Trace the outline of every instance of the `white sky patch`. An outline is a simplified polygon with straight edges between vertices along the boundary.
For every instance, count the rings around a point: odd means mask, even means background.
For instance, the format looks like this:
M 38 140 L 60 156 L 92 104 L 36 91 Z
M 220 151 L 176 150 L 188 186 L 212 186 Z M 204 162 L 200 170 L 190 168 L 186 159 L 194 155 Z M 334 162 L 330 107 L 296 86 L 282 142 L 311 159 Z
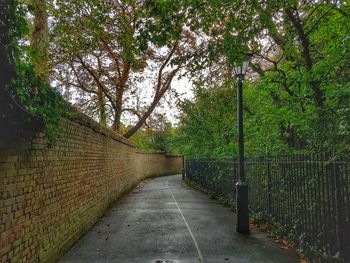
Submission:
M 178 124 L 178 118 L 180 111 L 177 105 L 179 100 L 192 99 L 194 95 L 193 91 L 193 87 L 192 83 L 189 78 L 185 77 L 179 78 L 180 73 L 178 76 L 175 76 L 172 82 L 171 87 L 164 95 L 160 102 L 155 109 L 153 113 L 158 113 L 166 116 L 167 119 L 174 125 Z M 141 107 L 148 107 L 151 103 L 154 97 L 154 85 L 156 85 L 156 77 L 157 71 L 151 71 L 151 69 L 147 69 L 143 74 L 148 76 L 141 83 L 137 83 L 138 88 L 136 89 L 139 94 L 138 96 L 140 100 L 140 102 L 136 102 L 135 98 L 131 98 L 127 103 L 130 107 L 136 107 L 136 104 L 139 103 Z M 129 124 L 133 124 L 137 121 L 137 117 L 135 115 L 125 112 L 122 117 L 123 122 L 127 125 Z
M 174 79 L 173 83 L 172 84 L 172 88 L 176 90 L 179 95 L 179 98 L 175 100 L 172 100 L 172 105 L 170 105 L 170 109 L 167 113 L 167 116 L 172 123 L 176 125 L 178 122 L 178 116 L 180 112 L 180 110 L 176 104 L 177 104 L 178 100 L 183 100 L 187 99 L 189 100 L 193 100 L 194 96 L 193 87 L 192 82 L 187 77 L 183 77 L 180 79 Z

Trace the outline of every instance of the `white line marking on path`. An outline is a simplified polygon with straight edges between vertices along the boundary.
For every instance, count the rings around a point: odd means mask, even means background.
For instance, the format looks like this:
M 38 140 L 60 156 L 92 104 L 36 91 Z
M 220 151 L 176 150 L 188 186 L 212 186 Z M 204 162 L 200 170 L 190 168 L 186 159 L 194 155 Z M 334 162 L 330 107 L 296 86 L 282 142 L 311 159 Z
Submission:
M 186 225 L 192 239 L 197 250 L 200 262 L 205 263 L 203 255 L 200 249 L 195 237 L 188 224 L 185 217 L 182 212 L 182 211 L 179 206 L 177 201 L 174 196 L 171 190 L 168 185 L 168 179 L 166 182 L 166 186 L 176 205 L 178 210 L 180 213 Z

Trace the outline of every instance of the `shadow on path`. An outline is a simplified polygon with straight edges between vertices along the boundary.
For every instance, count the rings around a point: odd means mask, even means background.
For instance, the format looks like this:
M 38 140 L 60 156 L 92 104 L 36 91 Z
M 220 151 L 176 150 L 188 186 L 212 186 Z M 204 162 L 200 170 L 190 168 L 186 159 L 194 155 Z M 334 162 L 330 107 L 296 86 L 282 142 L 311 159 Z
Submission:
M 265 234 L 254 230 L 247 236 L 241 235 L 235 232 L 235 216 L 229 209 L 224 207 L 216 201 L 209 198 L 206 194 L 184 187 L 181 182 L 181 176 L 177 175 L 153 179 L 141 187 L 136 188 L 130 195 L 113 208 L 64 256 L 60 262 L 116 262 L 125 263 L 134 262 L 157 263 L 230 262 L 241 263 L 249 262 L 278 263 L 299 262 L 299 257 L 293 249 L 287 250 L 282 249 L 276 244 L 266 238 Z

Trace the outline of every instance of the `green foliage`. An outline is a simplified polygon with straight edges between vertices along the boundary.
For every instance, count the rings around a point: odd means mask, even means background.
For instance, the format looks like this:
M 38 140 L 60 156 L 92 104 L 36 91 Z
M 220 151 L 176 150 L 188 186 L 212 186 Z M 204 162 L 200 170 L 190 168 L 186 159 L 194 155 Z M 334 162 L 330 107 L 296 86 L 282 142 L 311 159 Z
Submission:
M 138 71 L 145 67 L 144 57 L 146 52 L 149 51 L 150 41 L 156 45 L 163 46 L 173 39 L 172 35 L 176 34 L 174 31 L 182 32 L 169 26 L 167 28 L 165 22 L 160 18 L 165 17 L 170 20 L 172 18 L 165 15 L 170 11 L 161 0 L 160 3 L 149 5 L 150 12 L 147 8 L 141 8 L 142 4 L 134 1 L 124 0 L 119 2 L 90 0 L 74 0 L 70 1 L 51 1 L 49 12 L 54 19 L 54 24 L 52 34 L 52 41 L 55 47 L 51 52 L 57 62 L 74 57 L 78 54 L 82 58 L 86 55 L 96 52 L 96 50 L 102 50 L 108 47 L 110 52 L 119 55 L 110 59 L 121 59 L 124 64 L 130 65 L 133 70 Z
M 175 129 L 171 125 L 171 123 L 166 122 L 164 126 L 159 129 L 149 128 L 149 127 L 138 130 L 130 139 L 137 147 L 137 148 L 142 149 L 148 151 L 157 151 L 166 152 L 170 153 L 170 152 L 174 153 L 173 148 L 172 150 L 170 142 L 175 135 Z
M 13 82 L 16 89 L 16 95 L 20 102 L 25 105 L 26 109 L 35 116 L 43 119 L 45 124 L 44 129 L 45 134 L 49 140 L 51 142 L 59 137 L 59 121 L 62 115 L 66 110 L 68 106 L 67 102 L 64 101 L 60 94 L 56 91 L 46 82 L 35 75 L 34 66 L 26 63 L 21 62 L 16 64 L 17 79 Z
M 185 101 L 180 104 L 181 109 L 183 113 L 180 119 L 180 127 L 177 136 L 171 142 L 173 149 L 189 158 L 206 157 L 213 157 L 224 158 L 232 155 L 236 148 L 236 143 L 234 139 L 236 134 L 235 124 L 236 126 L 235 115 L 235 102 L 234 98 L 235 94 L 231 88 L 223 87 L 214 88 L 209 91 L 199 87 L 195 90 L 196 96 L 195 102 L 189 101 Z
M 215 87 L 208 90 L 197 88 L 195 95 L 196 97 L 195 102 L 186 101 L 180 104 L 182 115 L 180 119 L 180 127 L 177 136 L 171 140 L 172 147 L 188 158 L 231 158 L 236 156 L 237 143 L 236 142 L 237 133 L 236 106 L 236 91 L 229 87 Z M 283 112 L 275 110 L 268 95 L 264 90 L 253 88 L 255 87 L 246 84 L 245 89 L 245 140 L 246 154 L 251 156 L 262 155 L 270 155 L 283 152 L 286 148 L 281 140 L 279 130 L 279 120 L 278 116 L 283 116 Z
M 13 80 L 13 87 L 12 94 L 24 107 L 29 112 L 35 116 L 41 118 L 44 122 L 44 131 L 50 142 L 51 142 L 59 136 L 59 119 L 66 110 L 68 106 L 59 93 L 52 88 L 44 79 L 36 75 L 33 63 L 33 60 L 37 54 L 33 50 L 35 49 L 28 44 L 29 30 L 27 21 L 25 17 L 28 11 L 28 6 L 17 2 L 15 2 L 15 7 L 16 13 L 15 20 L 11 29 L 11 38 L 13 42 L 14 56 L 12 59 L 13 64 L 16 74 L 16 79 Z
M 237 62 L 241 62 L 245 52 L 256 54 L 251 68 L 255 74 L 252 81 L 246 80 L 244 89 L 245 109 L 245 140 L 246 154 L 250 156 L 262 155 L 267 156 L 285 152 L 320 151 L 333 151 L 340 156 L 350 151 L 350 63 L 350 26 L 349 22 L 350 10 L 347 4 L 334 4 L 324 1 L 303 3 L 296 1 L 266 2 L 252 1 L 244 2 L 223 0 L 201 5 L 202 1 L 185 1 L 184 7 L 189 2 L 195 12 L 189 12 L 188 18 L 192 30 L 206 33 L 208 40 L 203 47 L 205 51 L 193 59 L 207 67 L 209 77 L 216 78 L 218 71 L 210 72 L 211 64 L 226 62 L 221 72 L 231 68 Z M 236 141 L 235 97 L 230 98 L 232 105 L 215 97 L 217 87 L 202 81 L 200 85 L 202 90 L 206 90 L 213 97 L 202 104 L 208 96 L 196 91 L 196 102 L 186 102 L 181 105 L 183 113 L 177 146 L 179 151 L 190 157 L 212 157 L 235 156 L 235 143 L 223 140 L 219 132 L 212 132 L 212 127 L 218 127 L 216 123 L 232 129 L 230 139 Z M 210 111 L 212 110 L 220 112 L 216 117 Z M 225 79 L 223 81 L 231 81 L 232 86 L 236 86 L 233 80 Z M 223 111 L 220 107 L 227 107 Z
M 244 98 L 245 108 L 244 115 L 245 151 L 247 156 L 269 156 L 284 153 L 289 148 L 283 141 L 283 134 L 281 137 L 280 124 L 290 117 L 289 112 L 283 109 L 280 109 L 274 104 L 268 91 L 258 86 L 250 85 L 246 85 L 244 89 Z
M 186 3 L 180 3 L 183 1 L 159 0 L 145 0 L 145 9 L 149 10 L 151 19 L 146 20 L 145 28 L 141 32 L 139 40 L 141 45 L 147 47 L 146 40 L 150 40 L 153 43 L 158 46 L 163 46 L 169 44 L 171 40 L 176 39 L 180 39 L 181 34 L 183 30 L 184 16 L 184 12 L 183 5 Z

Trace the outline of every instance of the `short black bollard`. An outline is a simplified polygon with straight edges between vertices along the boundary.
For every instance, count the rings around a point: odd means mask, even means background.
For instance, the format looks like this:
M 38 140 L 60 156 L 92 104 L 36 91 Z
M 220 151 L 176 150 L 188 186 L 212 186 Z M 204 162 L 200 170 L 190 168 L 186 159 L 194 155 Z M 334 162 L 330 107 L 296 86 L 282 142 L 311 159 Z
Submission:
M 236 228 L 237 226 L 237 232 L 242 233 L 249 233 L 249 220 L 248 199 L 248 186 L 246 183 L 242 182 L 237 182 L 236 185 L 236 196 L 237 216 L 237 223 Z

